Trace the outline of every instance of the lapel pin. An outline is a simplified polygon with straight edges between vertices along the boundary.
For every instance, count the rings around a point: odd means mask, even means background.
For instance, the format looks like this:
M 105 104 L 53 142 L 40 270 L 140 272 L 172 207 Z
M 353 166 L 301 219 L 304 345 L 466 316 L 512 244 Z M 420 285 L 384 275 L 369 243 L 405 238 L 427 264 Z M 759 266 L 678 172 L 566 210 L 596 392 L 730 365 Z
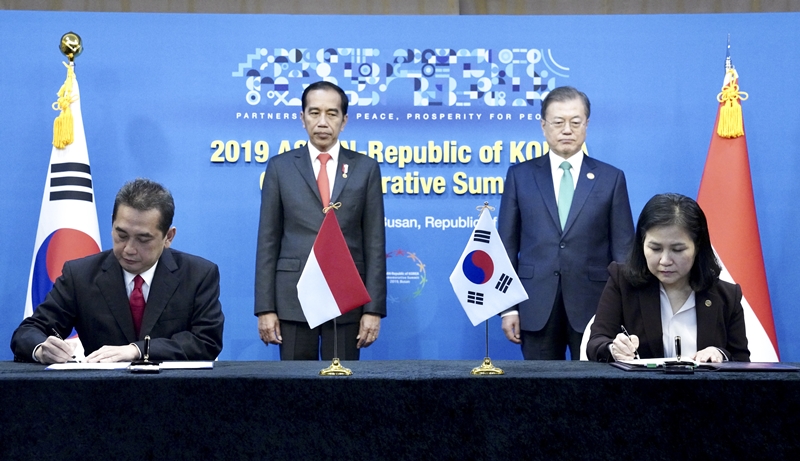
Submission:
M 592 172 L 588 172 L 586 176 L 589 180 L 593 180 L 595 177 L 595 176 Z
M 342 176 L 343 178 L 347 178 L 348 177 L 348 173 L 349 165 L 347 164 L 343 164 L 342 167 Z
M 706 300 L 704 304 L 706 305 L 704 306 L 711 307 L 712 303 L 712 301 L 710 300 Z

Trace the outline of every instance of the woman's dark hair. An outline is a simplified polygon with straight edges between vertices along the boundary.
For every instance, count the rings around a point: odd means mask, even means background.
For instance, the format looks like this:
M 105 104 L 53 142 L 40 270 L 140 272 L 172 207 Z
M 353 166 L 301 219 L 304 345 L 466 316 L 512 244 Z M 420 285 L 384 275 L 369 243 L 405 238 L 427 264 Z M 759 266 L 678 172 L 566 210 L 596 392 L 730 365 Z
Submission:
M 706 217 L 696 201 L 688 197 L 674 193 L 654 195 L 645 205 L 638 219 L 634 241 L 629 255 L 627 265 L 626 278 L 633 286 L 641 286 L 651 281 L 655 276 L 649 271 L 644 253 L 644 244 L 645 236 L 649 230 L 654 228 L 675 225 L 685 230 L 694 243 L 695 249 L 695 260 L 689 275 L 689 281 L 691 288 L 695 291 L 705 290 L 711 287 L 719 276 L 721 268 L 711 245 Z

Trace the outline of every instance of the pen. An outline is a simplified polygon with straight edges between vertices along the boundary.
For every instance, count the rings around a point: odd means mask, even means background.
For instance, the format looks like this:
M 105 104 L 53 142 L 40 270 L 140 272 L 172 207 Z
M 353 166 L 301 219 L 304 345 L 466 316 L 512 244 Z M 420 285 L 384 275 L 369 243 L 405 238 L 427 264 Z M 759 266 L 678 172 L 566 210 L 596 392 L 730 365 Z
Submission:
M 676 335 L 675 340 L 675 348 L 677 361 L 680 362 L 681 360 L 681 337 Z
M 63 341 L 63 339 L 55 328 L 51 328 L 51 329 L 53 333 L 56 338 Z M 76 356 L 74 355 L 72 355 L 72 361 L 75 361 Z
M 625 325 L 621 325 L 621 328 L 624 335 L 630 340 L 631 340 L 631 338 L 628 332 L 624 326 Z M 634 358 L 638 360 L 640 357 L 638 353 L 638 351 L 634 350 Z
M 145 348 L 144 355 L 144 361 L 147 362 L 149 361 L 150 338 L 150 337 L 151 336 L 147 335 L 146 335 L 144 339 L 144 350 Z

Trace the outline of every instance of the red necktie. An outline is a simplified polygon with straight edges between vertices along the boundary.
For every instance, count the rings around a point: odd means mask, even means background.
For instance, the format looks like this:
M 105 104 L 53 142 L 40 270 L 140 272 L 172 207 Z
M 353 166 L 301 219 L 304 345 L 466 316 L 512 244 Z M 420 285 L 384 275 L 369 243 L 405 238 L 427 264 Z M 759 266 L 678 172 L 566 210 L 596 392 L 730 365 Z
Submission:
M 319 172 L 317 178 L 317 183 L 323 207 L 328 207 L 330 200 L 330 189 L 326 166 L 327 162 L 332 158 L 330 154 L 326 153 L 320 153 L 317 158 L 321 163 Z
M 129 301 L 136 335 L 137 339 L 139 337 L 143 315 L 145 308 L 145 301 L 142 290 L 143 279 L 140 275 L 136 275 L 134 279 L 134 287 L 131 293 Z

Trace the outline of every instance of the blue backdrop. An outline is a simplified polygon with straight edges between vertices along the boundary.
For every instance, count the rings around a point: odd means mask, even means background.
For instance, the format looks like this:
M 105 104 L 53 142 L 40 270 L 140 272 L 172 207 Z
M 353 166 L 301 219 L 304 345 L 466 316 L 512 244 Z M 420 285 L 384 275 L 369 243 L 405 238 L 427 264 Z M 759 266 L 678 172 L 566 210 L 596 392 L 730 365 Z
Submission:
M 383 323 L 380 340 L 361 355 L 366 359 L 481 359 L 484 353 L 484 328 L 471 326 L 447 280 L 467 241 L 480 204 L 499 206 L 503 181 L 508 165 L 540 152 L 544 141 L 538 121 L 541 94 L 556 86 L 573 85 L 586 92 L 593 103 L 587 141 L 589 154 L 625 170 L 635 219 L 648 197 L 666 190 L 696 196 L 713 127 L 723 75 L 726 38 L 730 32 L 741 89 L 749 93 L 744 115 L 762 243 L 782 361 L 800 361 L 799 315 L 793 304 L 800 294 L 794 269 L 800 247 L 790 244 L 800 223 L 791 197 L 800 194 L 796 153 L 800 140 L 800 115 L 795 100 L 800 35 L 798 14 L 759 14 L 493 17 L 220 15 L 69 13 L 0 11 L 0 42 L 6 44 L 0 80 L 0 141 L 3 169 L 0 178 L 0 359 L 12 359 L 7 344 L 22 315 L 52 135 L 53 104 L 65 73 L 57 42 L 69 30 L 82 35 L 85 51 L 75 62 L 104 250 L 110 248 L 110 217 L 114 194 L 125 181 L 141 175 L 162 182 L 171 189 L 177 202 L 175 248 L 204 256 L 220 265 L 226 326 L 221 360 L 277 359 L 277 349 L 260 343 L 252 310 L 256 235 L 263 161 L 306 139 L 298 115 L 302 85 L 327 77 L 335 78 L 351 97 L 350 119 L 341 140 L 379 159 L 386 189 L 389 316 Z M 504 339 L 496 318 L 489 321 L 492 358 L 522 358 L 518 348 Z

